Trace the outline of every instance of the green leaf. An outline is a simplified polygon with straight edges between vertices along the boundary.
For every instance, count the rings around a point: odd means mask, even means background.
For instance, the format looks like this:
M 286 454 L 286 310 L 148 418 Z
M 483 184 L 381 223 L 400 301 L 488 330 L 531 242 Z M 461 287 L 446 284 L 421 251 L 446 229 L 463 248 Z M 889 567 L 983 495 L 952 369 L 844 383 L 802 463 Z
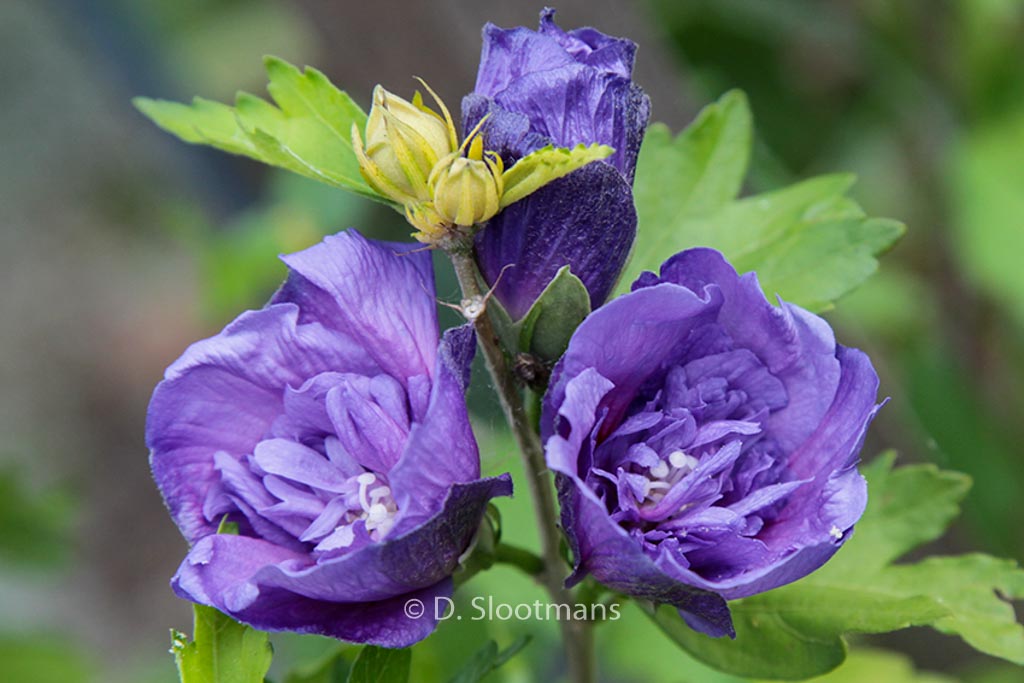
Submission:
M 391 649 L 372 646 L 366 646 L 360 652 L 353 665 L 347 683 L 408 683 L 410 670 L 411 654 L 410 649 Z
M 908 375 L 906 390 L 910 405 L 924 432 L 938 446 L 935 455 L 942 463 L 968 474 L 984 495 L 972 496 L 965 502 L 964 510 L 976 545 L 1003 554 L 1020 553 L 1020 529 L 1024 523 L 1024 509 L 1019 504 L 1021 489 L 1024 485 L 1024 473 L 1019 463 L 1019 425 L 1004 417 L 1009 414 L 1000 402 L 995 410 L 993 400 L 1002 402 L 1002 398 L 988 397 L 984 379 L 974 375 L 971 361 L 953 340 L 936 339 L 934 334 L 927 333 L 907 351 L 903 365 Z
M 749 161 L 752 139 L 751 115 L 745 97 L 735 90 L 708 107 L 674 141 L 665 126 L 653 126 L 646 137 L 639 157 L 634 190 L 639 226 L 633 254 L 619 285 L 619 292 L 627 291 L 632 281 L 644 270 L 657 271 L 663 261 L 680 250 L 701 245 L 718 249 L 741 272 L 756 271 L 765 292 L 814 310 L 822 310 L 863 281 L 877 269 L 876 256 L 891 246 L 904 233 L 903 225 L 893 220 L 867 218 L 857 204 L 846 196 L 854 178 L 846 175 L 821 176 L 789 187 L 741 199 L 737 198 Z
M 752 118 L 744 92 L 734 90 L 723 95 L 719 101 L 704 108 L 692 124 L 673 141 L 670 129 L 663 124 L 653 124 L 646 133 L 638 168 L 634 193 L 636 204 L 654 219 L 670 216 L 681 209 L 689 215 L 707 214 L 724 206 L 738 195 L 749 163 L 753 139 Z M 655 172 L 666 175 L 659 183 L 650 175 Z M 664 183 L 671 178 L 672 192 L 664 192 Z
M 935 621 L 931 626 L 943 633 L 959 636 L 977 650 L 1024 666 L 1024 626 L 1016 622 L 1014 607 L 999 596 L 1015 600 L 1024 599 L 1024 573 L 1015 561 L 981 554 L 971 554 L 957 557 L 930 557 L 914 565 L 893 566 L 876 578 L 879 589 L 894 593 L 911 594 L 923 591 L 949 610 L 949 614 Z
M 905 655 L 878 649 L 861 648 L 851 651 L 843 666 L 824 676 L 813 679 L 813 683 L 863 683 L 867 681 L 878 681 L 886 683 L 955 683 L 955 679 L 936 673 L 915 671 L 912 660 Z
M 798 680 L 830 671 L 841 664 L 846 656 L 846 644 L 834 635 L 819 635 L 799 630 L 789 625 L 781 615 L 753 614 L 737 604 L 731 604 L 736 640 L 710 638 L 690 629 L 682 620 L 674 608 L 664 605 L 646 611 L 663 632 L 696 659 L 724 672 L 741 676 L 764 677 L 788 680 Z
M 502 174 L 504 188 L 500 202 L 500 208 L 504 208 L 524 198 L 547 184 L 572 172 L 592 162 L 606 158 L 615 152 L 613 148 L 595 143 L 588 146 L 581 143 L 573 148 L 560 148 L 549 145 L 533 152 L 519 160 Z
M 519 324 L 519 348 L 547 361 L 557 360 L 563 354 L 574 331 L 590 312 L 590 297 L 585 285 L 569 270 L 569 266 L 563 266 L 533 304 Z
M 520 636 L 509 647 L 499 652 L 496 642 L 492 640 L 474 654 L 459 673 L 451 679 L 449 683 L 477 683 L 490 673 L 499 668 L 524 648 L 532 639 L 528 636 Z
M 830 563 L 822 570 L 839 575 L 845 572 L 859 572 L 863 569 L 881 569 L 916 547 L 939 538 L 948 526 L 959 514 L 959 504 L 967 494 L 971 486 L 971 478 L 959 472 L 939 470 L 934 464 L 914 465 L 893 469 L 896 454 L 890 451 L 881 455 L 861 470 L 870 483 L 870 502 L 856 530 L 856 534 L 836 561 Z M 871 551 L 860 553 L 856 563 L 846 559 L 851 547 L 855 553 L 860 547 Z
M 270 81 L 268 87 L 275 104 L 246 93 L 238 93 L 234 107 L 196 97 L 191 105 L 136 97 L 134 105 L 160 127 L 190 143 L 203 144 L 282 168 L 336 187 L 389 203 L 369 187 L 361 176 L 350 138 L 353 123 L 361 130 L 365 127 L 366 114 L 346 93 L 338 89 L 318 70 L 308 66 L 304 72 L 277 58 L 267 56 L 265 64 Z
M 172 631 L 172 649 L 179 672 L 181 683 L 262 683 L 271 663 L 272 653 L 267 634 L 236 622 L 212 607 L 194 604 L 194 636 L 191 642 L 180 632 Z
M 1024 598 L 1024 574 L 1014 562 L 981 555 L 934 557 L 915 564 L 893 565 L 889 563 L 917 546 L 938 537 L 957 512 L 957 504 L 967 491 L 968 481 L 963 475 L 939 471 L 932 465 L 912 466 L 891 471 L 892 455 L 885 455 L 864 470 L 869 479 L 869 505 L 854 535 L 837 556 L 817 572 L 796 583 L 730 603 L 737 631 L 736 641 L 709 638 L 687 628 L 673 608 L 663 606 L 650 611 L 653 619 L 667 634 L 697 658 L 724 671 L 742 676 L 795 679 L 823 674 L 842 663 L 845 656 L 844 633 L 882 633 L 915 625 L 928 625 L 944 633 L 958 635 L 981 652 L 1024 664 L 1024 627 L 1017 623 L 1012 606 L 999 597 Z

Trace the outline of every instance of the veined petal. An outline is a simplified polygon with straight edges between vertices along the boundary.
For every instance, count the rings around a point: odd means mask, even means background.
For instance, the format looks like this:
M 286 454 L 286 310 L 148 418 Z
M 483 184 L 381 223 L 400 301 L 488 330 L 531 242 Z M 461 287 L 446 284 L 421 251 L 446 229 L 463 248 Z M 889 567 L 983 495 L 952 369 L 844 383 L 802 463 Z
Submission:
M 213 453 L 224 451 L 238 457 L 250 453 L 282 410 L 285 387 L 300 387 L 307 378 L 336 368 L 353 368 L 371 372 L 377 363 L 342 332 L 313 322 L 299 324 L 299 309 L 293 304 L 282 304 L 243 314 L 219 335 L 192 345 L 169 369 L 155 391 L 147 415 L 146 441 L 151 453 L 151 466 L 172 515 L 185 537 L 190 541 L 215 531 L 219 520 L 207 520 L 202 510 L 207 492 L 219 478 L 214 471 Z
M 541 12 L 539 32 L 544 35 L 552 37 L 578 62 L 627 78 L 631 76 L 637 45 L 630 40 L 606 35 L 590 26 L 566 32 L 554 23 L 555 9 L 547 8 Z
M 547 185 L 524 199 L 508 207 L 492 219 L 476 238 L 476 253 L 481 270 L 488 283 L 493 285 L 504 269 L 495 293 L 514 319 L 521 318 L 562 267 L 568 264 L 571 270 L 587 287 L 594 307 L 602 304 L 613 288 L 628 256 L 636 228 L 636 214 L 628 184 L 616 170 L 601 162 L 595 162 Z
M 605 73 L 577 64 L 573 64 L 553 70 L 527 74 L 511 82 L 507 88 L 494 96 L 495 102 L 504 109 L 526 115 L 534 132 L 547 137 L 557 146 L 570 147 L 580 144 L 600 143 L 613 147 L 616 151 L 608 160 L 631 184 L 639 150 L 650 113 L 649 100 L 640 88 L 621 76 Z
M 323 635 L 336 638 L 394 648 L 407 647 L 421 640 L 431 633 L 438 623 L 432 608 L 436 597 L 451 597 L 452 581 L 446 577 L 435 584 L 418 590 L 374 602 L 337 602 L 313 599 L 284 589 L 256 587 L 249 581 L 265 563 L 300 562 L 300 558 L 262 540 L 235 536 L 215 535 L 202 539 L 182 565 L 172 583 L 177 594 L 183 598 L 211 606 L 257 629 L 272 631 L 286 630 Z M 419 600 L 428 607 L 420 619 L 409 618 L 404 608 L 409 600 Z
M 510 83 L 524 74 L 549 70 L 575 63 L 574 57 L 564 49 L 558 40 L 523 27 L 508 29 L 502 29 L 488 22 L 483 29 L 483 44 L 478 74 L 474 92 L 489 97 L 506 90 Z
M 391 473 L 392 484 L 401 513 L 394 532 L 399 533 L 423 521 L 446 495 L 451 483 L 477 480 L 480 475 L 479 454 L 465 407 L 465 392 L 468 385 L 470 367 L 476 346 L 476 337 L 470 324 L 446 331 L 439 350 L 435 379 L 427 412 L 422 422 L 413 425 L 403 454 Z M 436 457 L 442 452 L 446 454 L 445 458 Z
M 371 242 L 353 230 L 325 238 L 323 242 L 301 252 L 281 257 L 292 271 L 287 282 L 274 298 L 273 302 L 290 301 L 300 304 L 304 317 L 311 317 L 344 330 L 355 340 L 386 374 L 403 379 L 432 372 L 436 355 L 437 335 L 436 309 L 430 253 L 413 251 L 411 245 Z

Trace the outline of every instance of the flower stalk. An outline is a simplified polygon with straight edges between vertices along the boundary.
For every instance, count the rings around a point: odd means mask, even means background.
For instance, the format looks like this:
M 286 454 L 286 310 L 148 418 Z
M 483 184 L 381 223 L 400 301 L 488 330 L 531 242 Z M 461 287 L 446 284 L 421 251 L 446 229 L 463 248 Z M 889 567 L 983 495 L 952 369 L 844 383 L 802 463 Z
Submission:
M 541 542 L 543 567 L 538 577 L 554 603 L 574 606 L 576 601 L 571 591 L 564 587 L 564 565 L 560 550 L 561 538 L 557 525 L 558 516 L 550 475 L 546 465 L 539 436 L 535 430 L 490 318 L 485 309 L 481 308 L 466 316 L 474 323 L 478 341 L 507 421 L 516 441 L 523 459 Z M 592 683 L 595 671 L 593 661 L 593 637 L 591 625 L 587 621 L 566 620 L 560 622 L 570 679 L 574 683 Z M 467 239 L 452 246 L 448 250 L 464 299 L 473 302 L 483 302 L 485 294 L 481 289 L 471 241 Z

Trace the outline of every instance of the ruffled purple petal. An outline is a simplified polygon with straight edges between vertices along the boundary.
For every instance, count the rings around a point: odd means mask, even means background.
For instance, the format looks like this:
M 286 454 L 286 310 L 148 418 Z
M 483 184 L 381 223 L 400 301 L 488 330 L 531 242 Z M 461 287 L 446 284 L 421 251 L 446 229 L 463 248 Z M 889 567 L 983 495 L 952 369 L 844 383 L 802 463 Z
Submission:
M 576 63 L 574 57 L 554 38 L 523 27 L 502 29 L 488 22 L 483 29 L 483 43 L 479 68 L 474 92 L 491 98 L 506 89 L 510 83 L 526 74 L 549 70 Z
M 575 172 L 553 182 L 495 216 L 476 238 L 477 259 L 486 280 L 493 285 L 504 268 L 511 264 L 498 283 L 496 295 L 515 320 L 521 318 L 560 269 L 567 264 L 588 289 L 594 308 L 602 304 L 613 288 L 626 261 L 636 230 L 636 214 L 628 184 L 616 170 L 605 164 L 593 163 Z
M 577 64 L 572 64 L 556 69 L 526 74 L 514 80 L 493 98 L 501 108 L 524 115 L 530 120 L 530 130 L 544 136 L 560 147 L 572 147 L 578 144 L 600 143 L 614 147 L 615 153 L 604 162 L 613 165 L 631 184 L 639 150 L 650 113 L 649 100 L 640 88 L 627 79 Z
M 206 518 L 203 509 L 207 494 L 219 477 L 214 470 L 214 453 L 224 452 L 238 458 L 250 453 L 282 410 L 282 396 L 286 387 L 300 387 L 308 377 L 336 368 L 350 368 L 373 373 L 377 364 L 343 332 L 315 323 L 299 324 L 299 309 L 293 304 L 282 304 L 243 314 L 215 337 L 194 344 L 165 372 L 165 378 L 155 390 L 147 416 L 146 441 L 151 453 L 151 467 L 175 521 L 189 542 L 215 531 L 219 520 Z
M 465 406 L 465 392 L 468 385 L 470 368 L 476 346 L 476 337 L 470 324 L 445 331 L 439 349 L 432 394 L 425 418 L 412 428 L 403 455 L 389 475 L 401 515 L 392 533 L 400 533 L 420 523 L 438 507 L 453 482 L 473 481 L 480 477 L 479 453 Z
M 217 608 L 258 628 L 294 630 L 401 648 L 427 636 L 436 625 L 436 618 L 409 619 L 403 609 L 407 600 L 451 595 L 451 575 L 471 542 L 491 497 L 512 494 L 509 476 L 479 480 L 479 458 L 464 400 L 475 343 L 471 326 L 449 331 L 438 347 L 430 256 L 401 251 L 408 248 L 371 242 L 347 232 L 285 259 L 292 274 L 265 310 L 244 314 L 217 336 L 193 346 L 170 369 L 154 395 L 146 427 L 155 476 L 176 521 L 193 546 L 172 584 L 179 595 Z M 239 525 L 239 535 L 217 535 L 214 529 L 224 515 Z
M 507 30 L 487 24 L 476 89 L 463 103 L 463 128 L 467 135 L 485 115 L 489 115 L 482 132 L 487 147 L 498 152 L 507 166 L 547 143 L 562 147 L 599 143 L 614 147 L 614 154 L 550 184 L 499 213 L 480 234 L 476 241 L 478 260 L 486 280 L 493 285 L 502 269 L 512 264 L 497 288 L 497 297 L 515 319 L 522 317 L 561 267 L 568 265 L 587 287 L 594 307 L 600 305 L 612 290 L 635 238 L 636 222 L 631 187 L 637 157 L 650 113 L 649 99 L 630 79 L 636 46 L 628 40 L 609 37 L 590 27 L 567 32 L 554 25 L 552 9 L 543 11 L 539 33 L 521 27 Z
M 824 320 L 795 306 L 783 304 L 779 307 L 772 306 L 761 291 L 755 272 L 740 276 L 718 251 L 698 247 L 670 257 L 662 266 L 660 277 L 643 276 L 634 283 L 634 289 L 642 289 L 658 282 L 672 282 L 698 292 L 710 285 L 722 291 L 723 305 L 718 321 L 737 346 L 754 352 L 772 374 L 783 383 L 789 398 L 788 406 L 771 414 L 769 428 L 784 450 L 791 450 L 808 437 L 822 419 L 831 404 L 840 380 L 840 369 L 835 350 L 836 346 L 833 332 Z
M 492 99 L 472 92 L 463 98 L 462 105 L 463 134 L 467 136 L 487 117 L 480 130 L 486 149 L 498 152 L 507 168 L 525 155 L 553 143 L 544 135 L 531 131 L 530 120 L 526 115 L 509 111 L 496 104 Z
M 578 581 L 588 573 L 604 585 L 626 594 L 659 603 L 671 604 L 677 608 L 690 626 L 712 637 L 735 636 L 730 613 L 725 601 L 721 596 L 683 583 L 666 574 L 650 559 L 624 530 L 610 519 L 602 503 L 591 496 L 581 482 L 560 477 L 559 490 L 563 524 L 577 563 L 577 568 L 571 580 Z
M 444 578 L 431 586 L 371 602 L 336 602 L 315 599 L 281 588 L 254 585 L 250 580 L 268 563 L 300 563 L 305 561 L 304 554 L 291 552 L 260 539 L 226 535 L 210 535 L 196 544 L 172 581 L 175 592 L 183 598 L 213 607 L 257 629 L 270 631 L 285 630 L 316 634 L 387 647 L 406 647 L 428 636 L 437 625 L 433 608 L 435 597 L 450 597 L 452 590 L 451 578 Z M 409 618 L 403 607 L 411 599 L 420 599 L 427 608 L 420 619 Z
M 437 339 L 437 326 L 432 267 L 429 253 L 413 251 L 411 245 L 372 242 L 352 230 L 324 238 L 323 242 L 300 252 L 281 257 L 291 270 L 289 278 L 271 303 L 287 301 L 299 304 L 305 320 L 312 319 L 345 331 L 375 362 L 389 376 L 406 379 L 419 375 L 429 375 L 435 363 Z
M 510 495 L 512 490 L 510 476 L 500 477 L 453 485 L 439 512 L 421 526 L 378 543 L 369 544 L 351 553 L 315 560 L 308 554 L 293 551 L 261 539 L 228 535 L 208 535 L 196 544 L 180 568 L 173 585 L 182 597 L 223 608 L 230 613 L 241 613 L 261 600 L 266 590 L 281 590 L 316 600 L 340 603 L 376 602 L 431 586 L 450 576 L 457 566 L 459 557 L 470 543 L 489 500 L 496 496 Z
M 348 641 L 390 648 L 402 648 L 411 646 L 429 636 L 439 623 L 435 613 L 438 598 L 450 598 L 453 591 L 451 578 L 447 578 L 434 585 L 414 592 L 375 602 L 347 604 L 313 600 L 285 591 L 272 590 L 262 595 L 260 601 L 249 608 L 231 616 L 261 630 L 285 630 L 323 635 Z M 425 607 L 422 617 L 412 619 L 406 611 L 409 601 L 419 600 Z
M 343 375 L 341 381 L 326 394 L 326 408 L 339 442 L 345 452 L 367 469 L 379 472 L 387 472 L 392 468 L 404 448 L 409 432 L 409 425 L 405 393 L 398 381 L 385 375 L 378 375 L 372 378 L 360 375 Z
M 577 62 L 627 78 L 631 77 L 637 45 L 628 39 L 611 37 L 591 27 L 585 27 L 566 32 L 554 23 L 555 9 L 545 8 L 541 13 L 539 32 L 556 40 Z
M 721 296 L 711 289 L 702 296 L 688 289 L 667 283 L 616 298 L 583 321 L 574 334 L 570 346 L 557 365 L 544 401 L 545 407 L 541 425 L 545 438 L 556 431 L 551 421 L 565 399 L 565 383 L 591 367 L 611 381 L 617 390 L 603 405 L 610 413 L 610 424 L 616 425 L 642 385 L 669 361 L 679 356 L 681 347 L 704 326 L 713 322 L 721 306 Z
M 575 570 L 569 581 L 570 586 L 589 573 L 605 585 L 627 594 L 676 606 L 693 626 L 712 636 L 734 635 L 729 611 L 721 597 L 680 583 L 665 575 L 622 528 L 611 520 L 603 504 L 581 479 L 577 459 L 601 419 L 598 407 L 615 385 L 592 368 L 588 368 L 566 385 L 565 400 L 557 416 L 562 424 L 555 428 L 559 433 L 547 434 L 545 448 L 548 465 L 557 473 L 562 525 L 575 558 Z

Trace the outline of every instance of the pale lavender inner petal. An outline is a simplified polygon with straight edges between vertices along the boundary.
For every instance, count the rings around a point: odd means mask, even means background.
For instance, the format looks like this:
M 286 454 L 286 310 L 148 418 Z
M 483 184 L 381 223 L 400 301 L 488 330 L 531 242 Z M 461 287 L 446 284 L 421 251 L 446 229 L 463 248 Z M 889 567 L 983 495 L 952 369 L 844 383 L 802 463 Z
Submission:
M 385 538 L 395 523 L 399 511 L 387 475 L 402 454 L 417 412 L 424 413 L 429 382 L 410 381 L 409 395 L 401 383 L 387 375 L 366 376 L 325 371 L 296 388 L 286 389 L 283 402 L 284 411 L 249 455 L 240 458 L 222 451 L 214 458 L 221 481 L 211 490 L 204 508 L 211 522 L 226 512 L 242 516 L 234 521 L 287 545 L 302 547 L 322 560 Z
M 770 527 L 785 501 L 805 482 L 791 475 L 766 427 L 771 414 L 788 406 L 788 397 L 784 386 L 750 350 L 731 348 L 730 335 L 721 329 L 704 329 L 694 336 L 694 343 L 681 348 L 678 357 L 643 386 L 620 423 L 593 451 L 593 466 L 586 481 L 604 501 L 612 518 L 630 533 L 659 565 L 669 564 L 720 577 L 720 557 L 702 552 L 735 538 L 746 539 L 760 547 L 757 536 Z

